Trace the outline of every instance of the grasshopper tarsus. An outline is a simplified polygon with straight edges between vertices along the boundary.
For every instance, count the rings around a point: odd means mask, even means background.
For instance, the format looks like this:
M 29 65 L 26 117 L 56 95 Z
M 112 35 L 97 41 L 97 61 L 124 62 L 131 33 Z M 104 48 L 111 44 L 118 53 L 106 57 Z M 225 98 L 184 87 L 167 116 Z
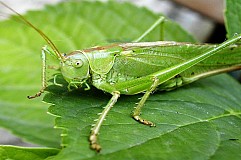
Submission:
M 98 154 L 101 150 L 101 146 L 99 144 L 95 143 L 96 144 L 90 144 L 90 148 L 93 150 L 95 150 Z
M 27 96 L 28 99 L 33 99 L 41 96 L 41 93 L 37 93 L 36 95 L 32 96 Z
M 27 96 L 28 99 L 33 99 L 41 96 L 41 94 L 45 91 L 42 90 L 40 91 L 34 95 L 32 96 Z
M 97 135 L 93 133 L 92 132 L 90 138 L 89 136 L 90 147 L 91 149 L 96 151 L 98 154 L 101 150 L 101 146 L 97 143 Z
M 156 126 L 153 122 L 143 119 L 139 116 L 133 116 L 133 119 L 142 124 L 152 127 L 156 127 Z
M 35 96 L 27 96 L 28 99 L 32 99 L 36 97 Z

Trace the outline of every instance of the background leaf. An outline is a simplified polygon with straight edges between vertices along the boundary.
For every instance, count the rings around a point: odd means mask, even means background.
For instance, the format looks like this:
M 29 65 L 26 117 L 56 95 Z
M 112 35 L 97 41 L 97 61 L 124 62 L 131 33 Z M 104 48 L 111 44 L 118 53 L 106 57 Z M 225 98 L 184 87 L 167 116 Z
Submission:
M 106 95 L 101 91 L 93 89 L 87 92 L 77 90 L 69 93 L 65 87 L 49 86 L 50 93 L 44 97 L 44 101 L 55 104 L 48 109 L 50 113 L 56 115 L 56 127 L 64 129 L 62 134 L 63 138 L 62 145 L 66 146 L 58 155 L 47 159 L 126 159 L 194 159 L 225 159 L 226 157 L 239 158 L 240 138 L 240 85 L 228 76 L 220 76 L 201 81 L 171 92 L 159 93 L 152 95 L 143 110 L 143 116 L 157 123 L 157 128 L 151 128 L 138 124 L 129 116 L 135 104 L 142 95 L 128 96 L 122 96 L 110 113 L 101 129 L 100 142 L 103 148 L 102 152 L 98 154 L 89 149 L 88 138 L 91 126 L 99 113 L 109 100 L 110 95 Z M 43 11 L 31 12 L 26 15 L 27 19 L 44 31 L 56 44 L 61 51 L 67 52 L 109 42 L 120 41 L 131 41 L 140 35 L 160 17 L 143 8 L 138 8 L 126 3 L 75 2 L 70 3 L 63 3 L 56 6 L 48 6 Z M 21 25 L 16 26 L 16 22 L 8 21 L 0 24 L 5 30 L 1 31 L 0 47 L 3 59 L 1 63 L 3 79 L 0 86 L 13 86 L 12 93 L 16 94 L 16 88 L 23 86 L 18 98 L 23 105 L 32 104 L 39 104 L 35 101 L 31 102 L 23 100 L 25 96 L 37 90 L 40 82 L 34 78 L 40 79 L 40 70 L 39 49 L 46 43 L 31 29 Z M 177 25 L 169 21 L 165 23 L 164 34 L 165 40 L 184 41 L 194 42 L 192 38 Z M 24 109 L 29 118 L 16 117 L 16 123 L 23 119 L 22 126 L 26 126 L 25 130 L 34 130 L 35 127 L 30 127 L 24 124 L 32 124 L 32 118 L 37 117 L 40 126 L 50 126 L 51 119 L 43 118 L 43 112 L 37 112 L 32 116 Z M 1 95 L 1 100 L 6 108 L 12 106 L 3 102 L 10 102 L 16 107 L 15 95 L 9 96 Z M 160 39 L 159 27 L 146 37 L 145 41 L 155 41 Z M 28 133 L 40 140 L 43 134 L 46 139 L 50 138 L 52 130 L 49 130 L 40 135 L 32 131 Z M 10 119 L 20 113 L 21 109 L 15 111 L 13 106 L 10 113 L 6 114 Z M 9 128 L 20 135 L 21 129 L 17 130 L 11 126 Z M 53 136 L 52 140 L 57 144 L 57 136 Z M 4 67 L 11 68 L 7 73 Z M 6 127 L 9 120 L 4 120 Z M 15 72 L 21 69 L 21 73 Z M 22 90 L 27 90 L 25 94 Z
M 225 18 L 225 22 L 227 33 L 227 37 L 230 38 L 234 36 L 236 34 L 240 34 L 241 32 L 241 27 L 240 29 L 241 23 L 241 12 L 240 14 L 241 6 L 241 2 L 238 0 L 226 0 L 226 5 Z
M 237 34 L 241 34 L 241 11 L 240 13 L 241 7 L 241 1 L 239 0 L 226 0 L 226 8 L 224 17 L 225 19 L 225 25 L 227 32 L 227 37 L 230 38 Z M 241 71 L 239 70 L 240 71 L 232 72 L 232 76 L 236 77 L 237 80 L 238 78 L 241 83 Z M 240 42 L 239 43 L 240 45 Z
M 60 147 L 60 131 L 53 128 L 54 122 L 54 118 L 46 114 L 47 110 L 47 105 L 42 103 L 40 99 L 28 100 L 26 95 L 33 94 L 39 90 L 41 84 L 40 80 L 41 70 L 41 66 L 39 53 L 43 42 L 37 35 L 32 33 L 28 27 L 12 20 L 8 20 L 0 23 L 0 56 L 1 54 L 0 63 L 0 111 L 0 125 L 3 127 L 8 129 L 17 135 L 28 141 L 38 144 L 51 147 Z
M 3 160 L 38 160 L 43 160 L 46 158 L 57 154 L 59 150 L 58 149 L 54 149 L 38 148 L 26 148 L 22 147 L 4 146 L 0 146 L 0 159 Z

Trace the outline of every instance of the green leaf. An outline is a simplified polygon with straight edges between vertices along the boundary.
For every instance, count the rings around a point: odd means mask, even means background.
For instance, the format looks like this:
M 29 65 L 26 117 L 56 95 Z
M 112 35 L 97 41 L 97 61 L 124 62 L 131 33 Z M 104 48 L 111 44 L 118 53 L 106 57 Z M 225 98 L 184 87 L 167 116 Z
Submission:
M 130 117 L 130 113 L 141 95 L 129 96 L 122 96 L 110 112 L 100 131 L 99 141 L 103 149 L 99 155 L 89 149 L 88 138 L 91 126 L 110 98 L 111 97 L 98 90 L 65 92 L 65 88 L 53 86 L 49 89 L 50 93 L 44 97 L 44 101 L 55 104 L 49 108 L 49 112 L 57 116 L 56 123 L 56 127 L 65 128 L 63 145 L 67 146 L 53 159 L 127 159 L 226 159 L 240 159 L 241 138 L 240 131 L 241 121 L 240 117 L 241 113 L 240 98 L 241 92 L 239 84 L 228 76 L 224 75 L 203 80 L 171 92 L 161 93 L 157 92 L 150 97 L 142 111 L 142 116 L 156 123 L 157 127 L 152 128 L 139 124 Z
M 26 148 L 22 147 L 6 146 L 0 146 L 0 159 L 3 160 L 38 160 L 43 160 L 48 157 L 56 155 L 59 151 L 58 149 L 54 149 L 38 148 Z
M 40 79 L 41 75 L 41 68 L 40 57 L 39 55 L 42 41 L 37 35 L 33 34 L 33 37 L 30 33 L 30 28 L 28 28 L 24 25 L 19 24 L 12 20 L 7 21 L 0 22 L 0 57 L 0 108 L 0 125 L 26 140 L 40 145 L 52 147 L 60 147 L 60 131 L 53 128 L 54 122 L 54 118 L 46 114 L 48 105 L 42 103 L 41 99 L 31 100 L 27 100 L 27 95 L 36 93 L 39 90 L 41 83 Z
M 241 11 L 240 13 L 241 7 L 241 1 L 239 0 L 226 0 L 226 4 L 225 17 L 225 22 L 227 33 L 227 37 L 230 38 L 234 36 L 236 34 L 240 34 L 241 32 L 241 27 L 240 29 L 241 23 Z
M 153 94 L 149 99 L 142 112 L 142 116 L 156 123 L 157 127 L 153 128 L 141 125 L 133 120 L 129 115 L 141 95 L 129 96 L 122 96 L 118 102 L 108 115 L 106 120 L 101 128 L 99 139 L 103 149 L 99 155 L 89 149 L 88 138 L 91 126 L 110 98 L 110 95 L 97 90 L 85 91 L 77 90 L 69 93 L 65 87 L 52 86 L 48 88 L 49 93 L 44 97 L 44 101 L 54 104 L 48 109 L 50 113 L 57 116 L 55 127 L 63 129 L 63 140 L 62 145 L 67 146 L 57 155 L 47 159 L 79 159 L 178 159 L 226 159 L 230 157 L 234 159 L 240 157 L 239 149 L 241 145 L 240 140 L 240 128 L 241 124 L 240 117 L 240 85 L 228 76 L 219 76 L 192 84 L 171 92 Z M 43 11 L 27 13 L 27 18 L 50 37 L 62 52 L 67 52 L 113 41 L 130 41 L 137 38 L 153 23 L 160 17 L 143 8 L 138 8 L 126 3 L 75 2 L 46 7 Z M 27 95 L 38 89 L 40 82 L 32 77 L 40 77 L 40 71 L 39 48 L 46 43 L 35 32 L 25 26 L 19 26 L 9 21 L 0 24 L 5 30 L 0 32 L 0 49 L 4 51 L 2 55 L 4 66 L 15 66 L 13 70 L 7 74 L 1 73 L 5 78 L 0 84 L 13 86 L 12 92 L 16 93 L 15 89 L 22 85 L 24 90 L 29 89 L 23 94 Z M 164 26 L 165 40 L 184 41 L 195 41 L 175 23 L 169 21 Z M 144 39 L 147 41 L 154 41 L 159 40 L 159 27 Z M 13 117 L 22 112 L 11 109 L 9 117 Z M 40 118 L 44 115 L 36 112 L 34 117 Z M 46 120 L 42 123 L 48 126 L 51 121 Z M 43 135 L 47 138 L 51 136 L 49 131 Z M 25 105 L 31 102 L 23 102 L 21 96 L 19 100 Z M 21 67 L 21 75 L 15 71 Z M 37 139 L 40 134 L 32 133 Z M 14 94 L 10 97 L 6 96 L 10 102 Z M 26 121 L 31 123 L 32 116 Z M 29 127 L 29 131 L 36 127 Z M 33 104 L 38 103 L 34 100 Z
M 225 24 L 227 32 L 227 38 L 231 38 L 235 35 L 237 34 L 241 34 L 241 11 L 240 13 L 241 7 L 241 1 L 239 0 L 226 0 L 226 4 L 225 17 Z M 241 82 L 241 71 L 239 70 L 240 71 L 233 72 L 232 75 Z M 240 42 L 239 43 L 240 45 Z
M 0 67 L 0 73 L 1 77 L 0 82 L 0 105 L 1 109 L 0 116 L 0 125 L 10 130 L 14 133 L 29 141 L 46 146 L 55 147 L 59 147 L 60 133 L 53 129 L 53 117 L 46 114 L 47 110 L 47 105 L 40 102 L 41 98 L 34 100 L 28 100 L 25 96 L 36 93 L 40 89 L 41 69 L 40 49 L 47 43 L 33 29 L 19 22 L 17 16 L 8 21 L 0 22 L 0 48 L 1 52 Z M 78 2 L 60 4 L 56 6 L 49 6 L 44 10 L 31 12 L 25 15 L 26 19 L 45 32 L 57 45 L 61 51 L 66 52 L 112 41 L 129 41 L 134 39 L 141 35 L 149 26 L 157 20 L 158 16 L 145 9 L 140 9 L 128 4 L 104 3 L 104 4 L 97 2 L 93 3 L 85 2 L 79 3 Z M 166 30 L 178 30 L 179 34 L 175 34 L 175 39 L 168 32 L 163 36 L 167 39 L 193 41 L 194 40 L 176 25 L 168 21 L 165 25 Z M 160 34 L 155 34 L 158 30 L 152 33 L 146 38 L 152 40 L 158 40 Z M 142 16 L 147 20 L 142 24 Z M 129 15 L 138 15 L 138 18 Z M 101 18 L 98 17 L 101 13 Z

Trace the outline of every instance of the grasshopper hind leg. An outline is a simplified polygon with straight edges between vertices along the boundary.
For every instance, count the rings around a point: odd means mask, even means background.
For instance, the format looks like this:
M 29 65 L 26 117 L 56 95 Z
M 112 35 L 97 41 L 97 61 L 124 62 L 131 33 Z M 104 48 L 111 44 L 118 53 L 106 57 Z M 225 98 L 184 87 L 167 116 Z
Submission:
M 153 79 L 153 83 L 150 89 L 145 92 L 145 93 L 137 105 L 134 111 L 133 112 L 132 116 L 133 118 L 134 119 L 139 122 L 145 125 L 147 125 L 151 127 L 155 127 L 155 124 L 152 122 L 142 118 L 141 116 L 140 118 L 141 110 L 141 109 L 144 105 L 147 99 L 150 95 L 157 87 L 159 83 L 157 82 L 159 82 L 158 78 L 154 77 Z
M 161 16 L 158 20 L 154 22 L 154 24 L 147 29 L 141 36 L 131 42 L 139 42 L 145 37 L 158 26 L 160 25 L 161 28 L 160 33 L 160 40 L 163 40 L 164 39 L 163 32 L 163 24 L 165 21 L 165 17 Z

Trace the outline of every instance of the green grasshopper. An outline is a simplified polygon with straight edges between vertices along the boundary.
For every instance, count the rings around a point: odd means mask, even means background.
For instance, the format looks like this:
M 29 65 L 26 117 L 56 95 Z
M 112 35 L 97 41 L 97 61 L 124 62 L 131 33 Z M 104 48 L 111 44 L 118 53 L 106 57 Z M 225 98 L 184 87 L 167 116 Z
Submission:
M 42 52 L 43 71 L 42 80 L 42 87 L 40 91 L 33 96 L 28 96 L 29 99 L 39 97 L 45 90 L 47 86 L 46 81 L 46 53 L 53 55 L 60 61 L 60 67 L 61 73 L 68 84 L 68 89 L 84 87 L 87 91 L 92 86 L 105 92 L 110 93 L 112 97 L 105 107 L 91 131 L 89 139 L 90 143 L 90 148 L 98 152 L 102 149 L 98 143 L 97 138 L 100 128 L 107 114 L 117 101 L 121 94 L 132 95 L 140 93 L 144 94 L 133 112 L 132 116 L 136 121 L 149 126 L 156 126 L 153 122 L 140 117 L 141 109 L 152 92 L 165 90 L 168 91 L 190 83 L 202 78 L 221 73 L 241 69 L 241 46 L 234 44 L 241 39 L 241 35 L 237 35 L 230 39 L 218 45 L 185 43 L 170 41 L 144 42 L 138 42 L 146 35 L 163 22 L 164 18 L 161 18 L 155 23 L 138 39 L 132 43 L 117 43 L 104 46 L 98 46 L 87 49 L 74 51 L 68 54 L 61 54 L 53 42 L 40 30 L 33 25 L 17 12 L 1 2 L 4 6 L 8 8 L 18 15 L 24 22 L 40 34 L 50 46 L 52 50 L 47 49 L 47 47 L 43 47 Z

